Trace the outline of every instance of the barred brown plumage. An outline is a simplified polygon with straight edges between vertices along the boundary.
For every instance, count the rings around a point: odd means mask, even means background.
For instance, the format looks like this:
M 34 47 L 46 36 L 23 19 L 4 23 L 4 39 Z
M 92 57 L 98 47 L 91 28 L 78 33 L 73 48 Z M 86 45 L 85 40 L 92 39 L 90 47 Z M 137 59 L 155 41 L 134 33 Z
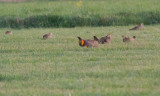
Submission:
M 98 41 L 94 40 L 84 40 L 80 37 L 76 37 L 79 39 L 79 45 L 82 47 L 86 46 L 87 47 L 98 47 Z

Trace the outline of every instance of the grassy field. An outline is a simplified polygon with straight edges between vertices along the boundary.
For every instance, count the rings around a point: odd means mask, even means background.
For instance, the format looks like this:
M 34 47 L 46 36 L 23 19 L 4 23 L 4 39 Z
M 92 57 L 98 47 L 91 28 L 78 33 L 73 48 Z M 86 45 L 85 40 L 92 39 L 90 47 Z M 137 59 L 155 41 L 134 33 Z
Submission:
M 0 51 L 1 55 L 0 60 L 0 96 L 15 96 L 20 95 L 27 96 L 31 95 L 38 96 L 51 96 L 55 95 L 60 96 L 160 96 L 160 55 L 159 57 L 160 49 L 160 32 L 160 25 L 155 25 L 153 26 L 145 26 L 144 30 L 136 31 L 128 31 L 129 27 L 130 28 L 134 26 L 100 27 L 84 27 L 66 28 L 30 29 L 20 29 L 22 30 L 10 29 L 14 32 L 12 36 L 8 36 L 3 33 L 9 29 L 1 29 L 0 32 L 1 33 L 0 38 Z M 77 36 L 80 36 L 85 39 L 92 39 L 94 35 L 100 37 L 105 35 L 109 33 L 113 34 L 112 35 L 112 43 L 108 45 L 101 45 L 97 48 L 85 48 L 79 47 L 78 42 Z M 137 37 L 135 43 L 123 43 L 121 36 L 121 35 L 125 34 L 131 36 L 135 35 Z M 49 32 L 53 32 L 53 38 L 46 40 L 42 40 L 42 35 Z
M 79 0 L 76 1 L 72 0 L 35 0 L 28 2 L 12 3 L 0 2 L 0 35 L 0 96 L 41 96 L 117 96 L 160 96 L 160 55 L 159 57 L 160 49 L 160 25 L 153 25 L 156 24 L 160 24 L 160 0 L 82 0 L 82 4 L 79 8 L 76 4 Z M 77 36 L 79 36 L 85 39 L 93 39 L 93 36 L 101 37 L 106 35 L 109 33 L 113 34 L 111 44 L 101 45 L 97 48 L 83 48 L 79 46 Z M 130 36 L 136 35 L 136 41 L 133 43 L 123 43 L 121 36 L 124 34 Z M 128 29 L 133 27 L 133 24 L 138 24 L 143 22 L 145 26 L 143 30 L 135 31 L 129 31 Z M 42 40 L 43 35 L 50 32 L 53 32 L 53 39 Z M 13 36 L 8 36 L 3 33 L 7 30 L 13 30 Z M 63 27 L 71 27 L 69 28 L 62 28 Z M 103 27 L 105 26 L 111 26 L 109 27 Z M 59 26 L 60 28 L 54 28 Z M 22 29 L 27 28 L 29 29 Z
M 0 12 L 1 10 L 0 19 L 0 27 L 20 28 L 27 27 L 65 27 L 86 26 L 98 26 L 121 25 L 138 24 L 142 22 L 148 25 L 155 24 L 160 24 L 160 1 L 158 0 L 105 0 L 82 0 L 82 6 L 80 7 L 76 6 L 78 1 L 70 0 L 72 1 L 64 1 L 66 0 L 58 1 L 48 1 L 38 2 L 37 0 L 33 2 L 10 3 L 0 3 Z
M 0 3 L 0 8 L 1 12 L 0 16 L 5 16 L 16 17 L 25 18 L 30 16 L 45 15 L 51 15 L 66 16 L 70 16 L 83 15 L 87 16 L 98 15 L 102 16 L 111 15 L 109 16 L 115 15 L 119 13 L 125 13 L 131 14 L 131 13 L 135 14 L 143 12 L 159 12 L 160 6 L 160 1 L 158 0 L 140 0 L 142 1 L 136 0 L 123 0 L 119 1 L 115 0 L 82 0 L 82 2 L 83 2 L 81 7 L 79 7 L 76 5 L 79 0 L 75 1 L 66 1 L 66 2 L 62 0 L 62 1 L 54 1 L 34 2 L 30 2 L 12 3 Z M 38 5 L 40 6 L 37 6 Z

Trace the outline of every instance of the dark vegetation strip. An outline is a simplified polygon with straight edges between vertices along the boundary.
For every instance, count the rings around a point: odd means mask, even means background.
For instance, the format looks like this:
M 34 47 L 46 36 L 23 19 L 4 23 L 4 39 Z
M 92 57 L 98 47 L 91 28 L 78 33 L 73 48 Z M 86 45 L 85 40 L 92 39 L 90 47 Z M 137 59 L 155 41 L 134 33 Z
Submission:
M 20 75 L 11 75 L 13 76 L 9 75 L 1 75 L 0 73 L 0 82 L 5 81 L 5 82 L 15 80 L 27 80 L 27 77 L 24 77 Z
M 159 24 L 160 22 L 160 13 L 156 12 L 145 12 L 137 13 L 132 13 L 120 12 L 122 13 L 118 13 L 111 16 L 103 16 L 95 15 L 88 17 L 82 16 L 59 16 L 45 15 L 41 15 L 28 17 L 23 19 L 14 17 L 0 17 L 0 27 L 2 28 L 6 27 L 15 28 L 36 28 L 41 27 L 45 28 L 50 27 L 68 27 L 85 26 L 121 26 L 132 24 L 138 24 L 143 22 L 143 23 L 147 25 L 154 24 Z

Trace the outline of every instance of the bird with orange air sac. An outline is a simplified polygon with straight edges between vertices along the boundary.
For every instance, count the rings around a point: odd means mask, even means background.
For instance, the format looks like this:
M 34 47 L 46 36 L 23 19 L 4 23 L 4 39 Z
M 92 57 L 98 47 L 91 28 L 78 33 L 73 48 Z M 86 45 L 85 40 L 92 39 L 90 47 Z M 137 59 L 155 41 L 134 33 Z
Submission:
M 84 46 L 89 47 L 98 47 L 98 41 L 94 40 L 84 40 L 80 37 L 78 36 L 77 38 L 79 39 L 78 44 L 79 42 L 79 46 L 84 47 Z

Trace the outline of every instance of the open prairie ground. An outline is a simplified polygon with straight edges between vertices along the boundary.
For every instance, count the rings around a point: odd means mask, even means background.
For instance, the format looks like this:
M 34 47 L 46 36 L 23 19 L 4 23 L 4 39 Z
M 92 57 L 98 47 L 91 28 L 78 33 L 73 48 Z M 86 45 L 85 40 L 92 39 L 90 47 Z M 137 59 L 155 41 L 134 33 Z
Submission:
M 0 2 L 0 78 L 0 96 L 160 96 L 160 28 L 160 0 L 84 0 L 80 1 L 68 0 L 24 0 L 25 2 L 14 3 L 8 2 Z M 84 39 L 93 39 L 93 35 L 99 38 L 105 36 L 111 32 L 111 44 L 100 45 L 96 48 L 79 47 L 77 36 L 79 36 Z M 131 43 L 123 43 L 121 35 L 136 36 L 135 42 Z M 144 23 L 144 29 L 135 31 L 129 31 L 129 29 L 139 23 Z M 45 40 L 41 39 L 43 35 L 50 32 L 53 33 L 53 38 Z M 13 35 L 7 35 L 3 34 L 8 30 L 12 30 Z M 10 0 L 0 0 L 1 1 L 12 1 Z M 14 0 L 18 2 L 22 0 Z
M 124 96 L 160 96 L 160 42 L 160 25 L 148 26 L 144 26 L 144 30 L 132 31 L 127 30 L 134 26 L 129 26 L 100 27 L 86 27 L 64 28 L 42 28 L 20 29 L 21 30 L 13 29 L 9 29 L 13 31 L 13 35 L 10 36 L 3 33 L 7 30 L 10 30 L 4 28 L 0 30 L 0 95 L 15 96 L 19 95 L 26 96 L 32 95 L 43 96 L 51 96 L 55 95 L 60 96 Z M 79 46 L 77 36 L 79 36 L 85 39 L 93 39 L 94 34 L 98 37 L 107 35 L 108 33 L 112 34 L 111 40 L 112 38 L 111 44 L 100 45 L 96 48 L 84 48 Z M 132 43 L 123 43 L 121 35 L 136 36 L 136 41 Z M 54 33 L 53 34 L 53 38 L 46 40 L 42 40 L 42 35 L 50 32 Z

